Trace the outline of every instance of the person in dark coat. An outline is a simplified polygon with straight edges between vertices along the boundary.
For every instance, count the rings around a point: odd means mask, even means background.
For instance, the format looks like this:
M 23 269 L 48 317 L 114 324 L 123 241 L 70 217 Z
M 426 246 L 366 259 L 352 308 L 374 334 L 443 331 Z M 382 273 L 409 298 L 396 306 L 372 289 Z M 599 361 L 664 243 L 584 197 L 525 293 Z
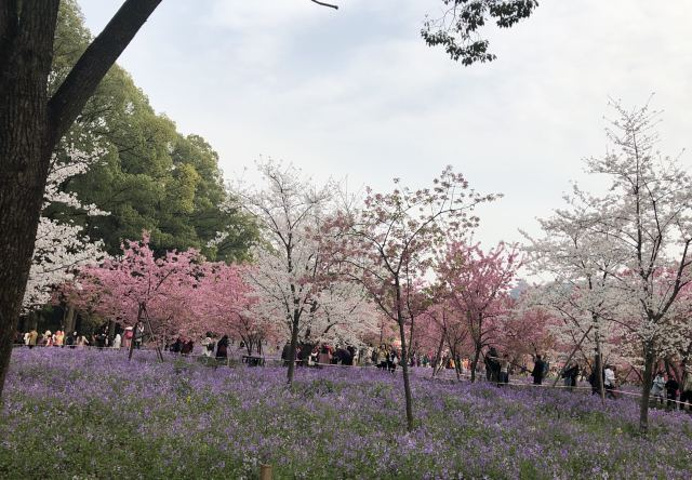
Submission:
M 536 359 L 534 365 L 531 375 L 533 378 L 533 385 L 541 385 L 543 380 L 545 367 L 545 363 L 542 359 L 541 355 L 536 355 Z
M 181 354 L 186 356 L 192 353 L 194 346 L 194 342 L 191 340 L 189 340 L 183 344 L 181 350 Z
M 289 342 L 286 342 L 284 346 L 282 351 L 281 358 L 285 367 L 289 366 L 290 358 L 290 354 L 291 346 Z
M 579 373 L 579 368 L 578 363 L 574 362 L 565 369 L 562 375 L 564 379 L 564 385 L 571 390 L 577 385 L 577 380 Z
M 229 339 L 227 335 L 224 335 L 217 344 L 216 357 L 217 359 L 226 360 L 228 356 Z
M 183 345 L 183 341 L 179 336 L 171 346 L 170 351 L 173 353 L 180 353 L 182 349 Z
M 666 382 L 664 387 L 666 391 L 667 405 L 669 407 L 676 405 L 677 397 L 677 392 L 679 388 L 679 384 L 671 374 Z

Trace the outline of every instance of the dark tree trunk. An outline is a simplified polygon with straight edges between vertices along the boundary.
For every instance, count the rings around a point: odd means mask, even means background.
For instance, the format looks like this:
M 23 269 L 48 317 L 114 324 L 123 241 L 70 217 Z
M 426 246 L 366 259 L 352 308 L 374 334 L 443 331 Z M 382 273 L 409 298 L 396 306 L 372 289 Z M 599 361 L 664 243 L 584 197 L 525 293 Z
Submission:
M 56 144 L 72 124 L 104 76 L 161 0 L 127 0 L 99 36 L 92 42 L 51 100 L 47 99 L 47 84 L 52 61 L 53 43 L 60 0 L 1 0 L 0 5 L 0 167 L 2 171 L 0 178 L 0 392 L 1 397 L 11 355 L 12 339 L 21 307 L 28 277 L 51 155 Z
M 292 320 L 291 339 L 288 362 L 288 366 L 287 381 L 289 385 L 292 385 L 292 381 L 293 382 L 296 364 L 295 360 L 298 343 L 299 323 L 300 318 L 295 312 Z
M 410 383 L 409 373 L 408 358 L 406 344 L 406 334 L 403 321 L 399 321 L 399 326 L 401 341 L 401 359 L 400 364 L 402 368 L 405 394 L 405 405 L 407 424 L 407 429 L 410 433 L 414 429 L 413 406 L 413 402 Z
M 59 1 L 26 0 L 22 2 L 2 0 L 0 8 L 0 169 L 0 258 L 0 307 L 0 396 L 9 365 L 13 338 L 22 304 L 29 272 L 52 147 L 48 141 L 47 81 L 51 66 L 53 37 Z
M 476 380 L 476 372 L 478 363 L 480 356 L 482 346 L 481 346 L 477 344 L 475 347 L 475 351 L 474 356 L 471 367 L 471 381 L 473 384 Z
M 650 392 L 652 384 L 655 359 L 652 346 L 647 344 L 645 347 L 645 356 L 644 354 L 645 365 L 644 376 L 642 384 L 642 390 L 640 408 L 640 431 L 647 434 L 649 425 L 648 420 L 648 415 L 650 396 Z
M 444 337 L 445 339 L 444 333 L 443 333 L 440 340 L 437 351 L 435 359 L 435 362 L 433 366 L 433 376 L 434 378 L 441 368 L 444 368 L 440 364 L 441 357 L 444 344 Z
M 74 307 L 70 306 L 67 311 L 64 321 L 66 334 L 71 334 L 75 331 L 76 325 L 76 318 L 75 311 Z

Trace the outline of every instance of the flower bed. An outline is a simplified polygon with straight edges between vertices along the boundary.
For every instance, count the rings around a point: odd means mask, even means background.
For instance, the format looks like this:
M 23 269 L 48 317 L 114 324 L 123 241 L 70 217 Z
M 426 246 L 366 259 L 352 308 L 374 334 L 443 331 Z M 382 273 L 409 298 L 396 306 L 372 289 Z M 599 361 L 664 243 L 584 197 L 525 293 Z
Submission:
M 608 401 L 603 407 L 599 399 L 586 394 L 547 389 L 503 388 L 428 379 L 429 371 L 414 373 L 413 384 L 417 430 L 405 434 L 401 377 L 372 369 L 299 369 L 293 389 L 286 388 L 284 368 L 208 368 L 193 360 L 177 359 L 159 365 L 148 352 L 137 352 L 130 363 L 123 352 L 47 348 L 14 351 L 0 424 L 0 478 L 258 478 L 260 464 L 271 464 L 275 479 L 418 478 L 686 478 L 692 467 L 692 416 L 683 412 L 650 411 L 651 433 L 644 438 L 637 433 L 638 407 L 634 400 Z

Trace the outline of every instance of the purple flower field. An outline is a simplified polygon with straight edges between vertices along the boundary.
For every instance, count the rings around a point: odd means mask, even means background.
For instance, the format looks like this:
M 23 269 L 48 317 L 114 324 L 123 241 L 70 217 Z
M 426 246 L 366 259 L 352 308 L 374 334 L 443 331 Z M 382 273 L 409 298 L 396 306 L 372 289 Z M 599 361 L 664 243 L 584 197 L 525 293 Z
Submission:
M 524 478 L 528 479 L 579 478 L 689 478 L 692 467 L 692 416 L 684 412 L 651 411 L 651 433 L 645 438 L 637 433 L 638 407 L 634 400 L 607 401 L 604 408 L 598 398 L 583 394 L 549 389 L 507 388 L 429 379 L 430 370 L 415 373 L 413 381 L 417 430 L 406 435 L 401 378 L 375 369 L 299 369 L 293 389 L 285 386 L 285 370 L 278 368 L 211 368 L 189 359 L 175 359 L 159 365 L 149 352 L 137 352 L 131 364 L 124 353 L 47 348 L 14 351 L 0 424 L 0 478 L 258 478 L 260 464 L 272 464 L 274 479 L 385 479 Z

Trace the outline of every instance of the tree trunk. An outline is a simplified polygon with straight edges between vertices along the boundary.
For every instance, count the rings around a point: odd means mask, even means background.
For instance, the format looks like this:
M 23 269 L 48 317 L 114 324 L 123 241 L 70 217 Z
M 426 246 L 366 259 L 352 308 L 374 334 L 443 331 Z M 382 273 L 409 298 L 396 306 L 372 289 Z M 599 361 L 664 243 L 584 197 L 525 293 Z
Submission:
M 0 165 L 3 171 L 0 177 L 0 303 L 0 398 L 9 366 L 14 332 L 25 293 L 52 150 L 72 124 L 106 73 L 162 0 L 127 0 L 102 32 L 87 49 L 50 101 L 47 97 L 47 86 L 52 60 L 54 36 L 60 0 L 36 0 L 4 1 L 0 1 Z
M 76 323 L 76 319 L 75 310 L 73 306 L 69 306 L 66 315 L 64 322 L 65 324 L 65 330 L 66 334 L 71 334 L 75 331 Z
M 471 369 L 471 382 L 474 383 L 476 379 L 476 372 L 478 361 L 480 357 L 481 347 L 477 345 L 476 345 L 475 349 L 474 358 L 472 362 Z
M 299 326 L 299 317 L 294 316 L 292 321 L 291 336 L 291 341 L 289 353 L 288 364 L 287 382 L 291 386 L 293 381 L 295 372 L 296 362 L 295 363 L 298 340 Z
M 59 0 L 26 0 L 22 2 L 0 1 L 0 164 L 2 171 L 0 178 L 0 286 L 0 387 L 1 394 L 10 360 L 13 339 L 25 292 L 34 246 L 52 147 L 48 141 L 47 79 L 51 68 L 53 36 L 57 19 Z
M 135 347 L 135 342 L 137 325 L 140 323 L 142 317 L 143 309 L 141 303 L 138 307 L 137 321 L 134 327 L 133 328 L 133 334 L 131 339 L 129 352 L 128 355 L 128 361 L 132 361 L 131 360 L 133 356 L 133 352 Z
M 442 352 L 444 344 L 444 332 L 441 337 L 440 342 L 438 346 L 437 353 L 435 357 L 435 361 L 433 367 L 433 375 L 432 375 L 434 378 L 439 371 L 439 366 Z
M 405 394 L 405 404 L 407 424 L 407 431 L 411 432 L 414 428 L 413 407 L 413 402 L 410 384 L 407 349 L 406 346 L 406 334 L 403 321 L 398 321 L 401 340 L 401 345 L 402 357 L 400 363 L 402 370 Z
M 642 390 L 640 408 L 640 432 L 647 433 L 649 424 L 648 421 L 648 415 L 650 396 L 650 392 L 652 384 L 654 366 L 655 360 L 651 346 L 647 344 L 645 347 L 645 367 L 644 376 L 642 384 Z
M 598 330 L 596 332 L 596 359 L 595 364 L 596 374 L 595 378 L 597 382 L 599 390 L 599 394 L 601 398 L 602 402 L 605 402 L 605 392 L 603 374 L 604 370 L 603 361 L 603 357 L 601 351 L 600 342 L 600 338 Z

